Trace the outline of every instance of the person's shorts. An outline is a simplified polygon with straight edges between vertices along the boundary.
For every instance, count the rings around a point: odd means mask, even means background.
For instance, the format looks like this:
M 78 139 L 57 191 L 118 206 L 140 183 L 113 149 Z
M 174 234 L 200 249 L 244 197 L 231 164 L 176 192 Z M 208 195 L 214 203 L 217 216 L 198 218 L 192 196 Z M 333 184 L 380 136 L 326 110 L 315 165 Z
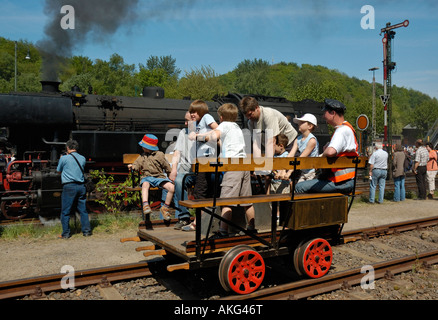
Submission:
M 221 185 L 221 191 L 220 198 L 227 198 L 243 196 L 252 196 L 251 183 L 251 179 L 249 171 L 239 171 L 237 172 L 233 171 L 229 171 L 224 174 Z M 251 206 L 252 203 L 248 204 L 243 204 L 240 206 Z
M 285 194 L 290 193 L 290 180 L 272 180 L 271 182 L 270 189 L 270 193 L 273 194 Z
M 146 182 L 150 183 L 151 187 L 162 187 L 161 185 L 167 182 L 172 182 L 170 179 L 166 178 L 147 177 L 143 177 L 140 182 L 140 186 L 142 186 L 143 183 Z

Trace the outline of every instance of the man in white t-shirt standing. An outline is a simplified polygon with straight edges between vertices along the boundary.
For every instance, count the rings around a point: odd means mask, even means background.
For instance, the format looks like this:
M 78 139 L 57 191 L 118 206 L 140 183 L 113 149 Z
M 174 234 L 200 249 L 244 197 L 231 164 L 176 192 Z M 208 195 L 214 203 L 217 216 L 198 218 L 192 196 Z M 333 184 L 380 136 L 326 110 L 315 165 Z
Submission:
M 379 187 L 379 203 L 383 203 L 384 197 L 384 193 L 386 181 L 387 173 L 388 157 L 388 153 L 382 149 L 382 143 L 376 141 L 375 146 L 375 150 L 369 159 L 369 176 L 371 177 L 370 184 L 370 191 L 369 202 L 374 204 L 375 200 L 375 195 L 377 184 Z
M 346 106 L 337 100 L 331 99 L 325 99 L 325 104 L 322 110 L 324 113 L 323 115 L 328 124 L 336 128 L 329 144 L 325 148 L 322 156 L 326 157 L 357 156 L 358 145 L 355 134 L 355 130 L 348 122 L 344 120 L 344 114 L 346 110 Z M 300 182 L 296 185 L 295 190 L 297 193 L 316 192 L 333 192 L 350 193 L 354 187 L 355 168 L 341 168 L 339 169 L 332 169 L 329 174 L 317 179 Z

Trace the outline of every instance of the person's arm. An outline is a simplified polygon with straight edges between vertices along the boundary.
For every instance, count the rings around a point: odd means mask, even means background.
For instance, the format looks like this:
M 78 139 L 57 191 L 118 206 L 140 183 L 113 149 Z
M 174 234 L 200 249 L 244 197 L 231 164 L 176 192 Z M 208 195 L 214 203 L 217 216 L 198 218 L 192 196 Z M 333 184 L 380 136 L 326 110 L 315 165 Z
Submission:
M 419 165 L 419 162 L 418 161 L 414 161 L 414 163 L 412 171 L 414 174 L 417 174 L 417 169 Z
M 322 155 L 324 157 L 335 157 L 337 154 L 337 150 L 335 148 L 331 147 L 327 147 L 324 151 Z
M 316 140 L 315 138 L 311 138 L 308 142 L 306 147 L 300 155 L 300 157 L 305 157 L 309 156 L 315 147 L 316 145 Z
M 372 164 L 370 164 L 369 169 L 369 176 L 372 176 L 372 171 L 374 167 L 374 165 Z
M 292 174 L 294 170 L 292 169 L 284 171 L 283 169 L 278 175 L 278 179 L 282 179 L 285 180 L 289 179 Z M 295 139 L 291 150 L 288 154 L 288 157 L 294 157 L 298 149 L 297 140 L 298 139 Z
M 412 170 L 413 173 L 416 174 L 417 174 L 417 169 L 419 165 L 420 157 L 418 150 L 417 148 L 417 151 L 415 155 L 414 164 Z
M 207 142 L 211 140 L 219 140 L 221 135 L 221 131 L 219 130 L 212 130 L 208 132 L 203 134 L 196 134 L 198 141 L 203 141 Z
M 169 179 L 172 181 L 174 181 L 176 179 L 177 173 L 178 164 L 181 156 L 181 154 L 179 150 L 175 150 L 173 154 L 172 161 L 171 171 L 169 175 Z
M 274 157 L 274 142 L 275 138 L 268 138 L 268 139 L 265 146 L 265 156 L 266 158 L 270 158 Z

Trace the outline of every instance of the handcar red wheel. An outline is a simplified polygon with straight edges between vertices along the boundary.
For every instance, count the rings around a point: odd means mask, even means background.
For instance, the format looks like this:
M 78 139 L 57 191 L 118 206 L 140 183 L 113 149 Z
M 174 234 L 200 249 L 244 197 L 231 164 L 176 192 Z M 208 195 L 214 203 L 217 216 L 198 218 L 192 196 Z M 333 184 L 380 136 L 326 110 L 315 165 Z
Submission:
M 228 251 L 221 261 L 218 272 L 221 285 L 227 291 L 231 290 L 239 294 L 248 294 L 258 289 L 263 281 L 265 273 L 265 264 L 261 255 L 250 247 L 245 245 L 239 245 Z
M 333 257 L 333 253 L 330 245 L 327 240 L 320 238 L 316 238 L 318 239 L 313 239 L 300 246 L 297 250 L 297 259 L 296 263 L 300 274 L 305 275 L 311 278 L 319 278 L 325 275 L 329 271 L 332 261 Z

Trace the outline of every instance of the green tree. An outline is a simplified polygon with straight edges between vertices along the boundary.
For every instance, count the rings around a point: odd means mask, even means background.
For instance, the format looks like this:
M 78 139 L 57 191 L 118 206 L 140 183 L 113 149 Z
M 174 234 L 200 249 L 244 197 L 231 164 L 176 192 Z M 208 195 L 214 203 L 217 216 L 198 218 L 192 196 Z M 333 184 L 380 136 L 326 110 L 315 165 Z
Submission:
M 438 103 L 437 99 L 430 99 L 432 100 L 425 101 L 418 105 L 414 107 L 410 114 L 410 118 L 411 120 L 410 124 L 416 127 L 422 131 L 424 136 L 429 129 L 434 123 L 438 117 Z
M 93 63 L 91 59 L 87 57 L 81 56 L 74 56 L 70 59 L 70 63 L 76 74 L 77 75 L 83 74 L 92 72 L 93 68 Z
M 93 69 L 93 76 L 92 85 L 94 89 L 98 94 L 109 95 L 135 96 L 135 81 L 134 77 L 135 65 L 129 65 L 124 63 L 124 59 L 118 54 L 113 54 L 108 62 L 98 59 L 95 61 Z
M 169 76 L 165 70 L 161 68 L 156 68 L 151 70 L 145 68 L 141 68 L 139 72 L 136 75 L 136 82 L 142 87 L 148 86 L 152 86 L 165 87 L 167 83 L 169 80 Z
M 163 69 L 170 79 L 171 78 L 178 78 L 178 77 L 181 72 L 181 70 L 176 67 L 176 59 L 172 58 L 172 56 L 171 55 L 165 56 L 159 56 L 161 57 L 151 55 L 147 60 L 146 65 L 147 66 L 145 66 L 141 64 L 139 65 L 140 69 L 146 69 L 152 71 L 156 69 Z
M 234 85 L 235 90 L 240 93 L 247 94 L 253 94 L 270 95 L 269 87 L 269 78 L 270 66 L 269 62 L 265 61 L 261 59 L 256 59 L 252 60 L 246 59 L 238 64 L 236 68 L 233 71 L 236 77 Z
M 183 78 L 179 82 L 178 90 L 179 94 L 178 98 L 182 98 L 185 96 L 189 96 L 193 99 L 211 100 L 215 95 L 219 95 L 223 94 L 223 90 L 219 82 L 218 77 L 214 70 L 209 66 L 203 66 L 199 69 L 193 69 L 189 72 L 187 72 Z

